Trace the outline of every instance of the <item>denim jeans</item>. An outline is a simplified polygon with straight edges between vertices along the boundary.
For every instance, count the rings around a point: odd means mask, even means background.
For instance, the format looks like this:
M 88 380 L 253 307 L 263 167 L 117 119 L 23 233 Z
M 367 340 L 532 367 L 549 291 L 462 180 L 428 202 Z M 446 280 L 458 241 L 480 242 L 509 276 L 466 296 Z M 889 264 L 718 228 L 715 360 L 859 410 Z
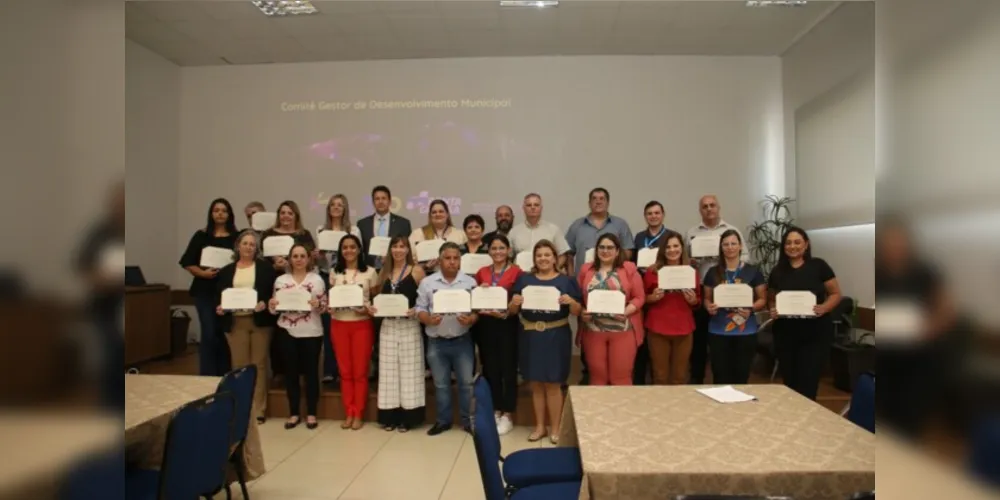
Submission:
M 216 307 L 214 298 L 210 296 L 198 296 L 194 298 L 201 334 L 199 346 L 199 375 L 206 376 L 221 376 L 226 374 L 229 365 L 228 350 L 224 340 L 216 330 L 217 320 Z
M 471 335 L 467 333 L 460 337 L 452 339 L 428 338 L 427 359 L 430 366 L 435 388 L 435 396 L 437 415 L 437 423 L 441 425 L 452 425 L 453 413 L 451 401 L 451 376 L 453 369 L 458 383 L 459 397 L 459 411 L 463 425 L 469 425 L 470 421 L 474 364 L 474 346 Z

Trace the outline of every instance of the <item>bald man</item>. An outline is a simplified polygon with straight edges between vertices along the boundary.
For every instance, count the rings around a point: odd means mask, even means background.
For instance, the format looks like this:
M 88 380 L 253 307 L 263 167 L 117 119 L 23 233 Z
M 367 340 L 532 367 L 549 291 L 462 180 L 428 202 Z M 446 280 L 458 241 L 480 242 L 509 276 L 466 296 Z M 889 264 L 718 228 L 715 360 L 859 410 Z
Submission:
M 502 235 L 507 236 L 512 228 L 515 220 L 513 209 L 507 205 L 501 205 L 496 209 L 495 214 L 496 230 L 486 234 L 483 238 L 483 244 L 488 249 L 491 244 L 494 237 L 498 235 Z

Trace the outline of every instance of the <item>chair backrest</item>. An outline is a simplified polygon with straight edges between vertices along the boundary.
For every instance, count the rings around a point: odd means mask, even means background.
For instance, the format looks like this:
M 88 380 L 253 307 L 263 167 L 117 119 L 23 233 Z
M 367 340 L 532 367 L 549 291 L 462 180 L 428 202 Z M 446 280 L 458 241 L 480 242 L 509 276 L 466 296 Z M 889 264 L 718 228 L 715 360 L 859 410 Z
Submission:
M 973 431 L 969 464 L 972 475 L 994 487 L 1000 487 L 1000 416 L 995 416 L 982 421 Z
M 491 393 L 488 384 L 482 376 L 478 376 L 474 384 L 472 425 L 474 445 L 485 495 L 487 500 L 504 500 L 507 496 L 499 464 L 501 456 L 500 441 L 493 410 Z
M 235 401 L 231 393 L 223 392 L 207 396 L 183 406 L 172 418 L 167 428 L 166 441 L 160 475 L 159 498 L 195 498 L 210 493 L 223 486 L 230 453 L 230 442 L 235 411 Z
M 875 491 L 868 491 L 864 492 L 860 492 L 850 496 L 848 500 L 875 500 Z
M 869 373 L 865 373 L 860 376 L 858 381 L 854 388 L 847 417 L 850 421 L 874 434 L 875 430 L 875 376 Z
M 217 393 L 228 392 L 235 398 L 235 409 L 232 444 L 240 443 L 246 439 L 250 423 L 254 389 L 258 377 L 256 365 L 249 365 L 232 371 L 222 377 L 217 389 Z

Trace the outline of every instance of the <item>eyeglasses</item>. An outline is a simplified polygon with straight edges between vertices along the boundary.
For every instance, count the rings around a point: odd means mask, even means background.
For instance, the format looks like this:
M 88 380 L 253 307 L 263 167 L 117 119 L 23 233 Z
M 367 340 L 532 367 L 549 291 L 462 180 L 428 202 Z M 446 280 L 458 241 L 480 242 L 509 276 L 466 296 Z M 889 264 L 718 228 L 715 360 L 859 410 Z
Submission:
M 599 252 L 600 251 L 613 251 L 617 250 L 617 247 L 612 245 L 608 246 L 603 245 L 598 247 Z

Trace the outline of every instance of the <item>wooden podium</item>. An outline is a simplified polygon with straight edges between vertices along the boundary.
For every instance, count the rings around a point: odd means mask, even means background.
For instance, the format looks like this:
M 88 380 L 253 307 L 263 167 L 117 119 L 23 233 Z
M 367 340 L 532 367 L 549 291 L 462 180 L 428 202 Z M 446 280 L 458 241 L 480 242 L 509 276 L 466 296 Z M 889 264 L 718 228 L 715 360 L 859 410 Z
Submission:
M 124 363 L 126 367 L 139 363 L 171 355 L 171 294 L 168 286 L 161 284 L 149 284 L 151 285 L 125 287 L 125 346 Z

